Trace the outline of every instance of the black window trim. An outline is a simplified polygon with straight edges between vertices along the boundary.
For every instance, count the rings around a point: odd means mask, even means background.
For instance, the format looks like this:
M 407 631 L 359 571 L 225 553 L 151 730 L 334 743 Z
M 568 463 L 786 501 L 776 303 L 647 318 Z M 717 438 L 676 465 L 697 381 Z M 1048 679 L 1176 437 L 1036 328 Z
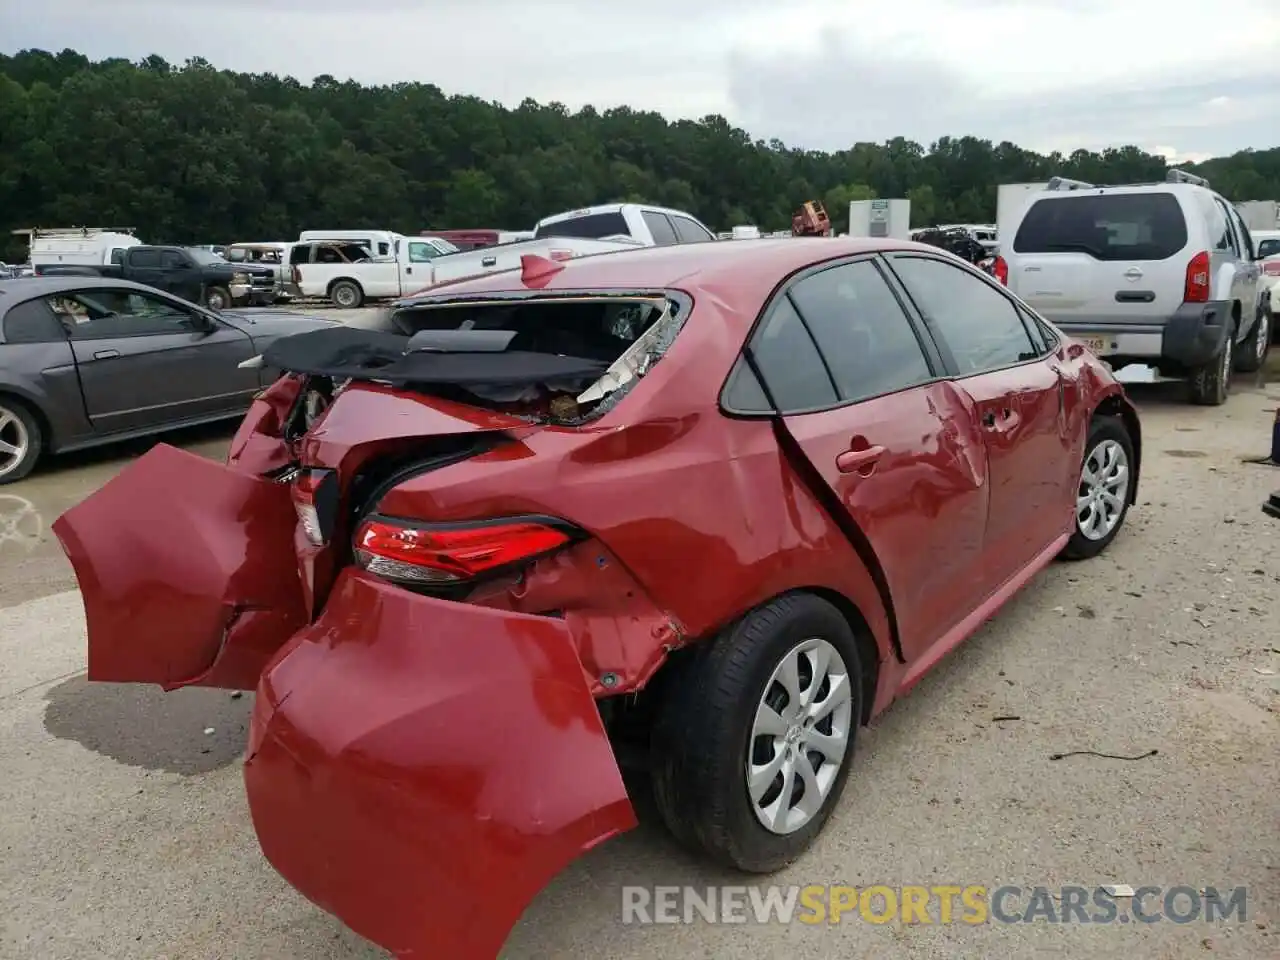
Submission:
M 141 290 L 125 287 L 113 287 L 78 288 L 42 295 L 47 304 L 50 299 L 60 297 L 76 297 L 83 294 L 90 295 L 95 292 L 133 294 L 163 301 L 172 308 L 189 316 L 199 315 L 209 317 L 218 327 L 227 326 L 221 319 L 202 310 L 196 305 L 166 295 L 163 291 L 153 290 Z M 67 331 L 67 341 L 71 343 L 101 340 L 169 336 L 183 331 L 175 329 L 123 334 L 118 333 L 95 336 L 76 336 L 74 331 Z M 194 328 L 187 332 L 198 333 Z
M 721 386 L 718 399 L 721 414 L 738 419 L 766 419 L 778 416 L 791 417 L 838 410 L 956 378 L 953 372 L 947 369 L 947 361 L 912 302 L 905 298 L 905 291 L 896 275 L 888 268 L 882 253 L 865 253 L 820 261 L 787 276 L 771 293 L 753 322 L 740 351 Z M 792 288 L 805 279 L 827 270 L 860 262 L 871 262 L 887 283 L 917 339 L 932 377 L 914 384 L 877 394 L 814 407 L 780 410 L 763 376 L 752 346 L 779 303 L 785 300 L 796 313 L 821 360 L 837 399 L 840 395 L 827 359 L 815 339 L 809 324 L 791 296 Z M 771 406 L 767 411 L 747 411 L 734 409 L 728 402 L 728 397 L 744 367 L 750 371 Z
M 961 371 L 943 333 L 936 329 L 926 313 L 912 299 L 922 322 L 931 334 L 944 358 L 944 364 L 950 375 L 947 379 L 959 381 L 1041 362 L 1048 358 L 1061 344 L 1061 338 L 1045 324 L 1037 323 L 1048 343 L 1045 352 L 1020 360 L 971 372 Z M 1031 346 L 1038 349 L 1035 337 L 1027 327 L 1029 317 L 1034 317 L 1034 311 L 1011 295 L 1008 290 L 985 273 L 958 259 L 954 260 L 924 252 L 910 251 L 891 251 L 886 254 L 892 270 L 892 261 L 900 259 L 926 259 L 946 264 L 963 270 L 998 293 L 1009 303 L 1020 322 Z M 903 282 L 904 291 L 910 296 Z

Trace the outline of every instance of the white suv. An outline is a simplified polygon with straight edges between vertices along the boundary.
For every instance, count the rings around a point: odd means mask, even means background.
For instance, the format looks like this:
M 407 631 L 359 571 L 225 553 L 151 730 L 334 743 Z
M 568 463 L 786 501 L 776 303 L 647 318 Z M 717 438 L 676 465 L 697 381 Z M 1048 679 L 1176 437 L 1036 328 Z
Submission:
M 1155 366 L 1163 376 L 1189 378 L 1192 402 L 1216 405 L 1225 402 L 1232 370 L 1252 371 L 1261 367 L 1270 344 L 1270 315 L 1261 302 L 1260 271 L 1252 238 L 1235 208 L 1212 190 L 1206 180 L 1172 169 L 1165 183 L 1103 187 L 1055 177 L 1044 190 L 1033 194 L 1016 223 L 993 272 L 1025 301 L 1070 336 L 1083 342 L 1117 369 L 1133 362 Z

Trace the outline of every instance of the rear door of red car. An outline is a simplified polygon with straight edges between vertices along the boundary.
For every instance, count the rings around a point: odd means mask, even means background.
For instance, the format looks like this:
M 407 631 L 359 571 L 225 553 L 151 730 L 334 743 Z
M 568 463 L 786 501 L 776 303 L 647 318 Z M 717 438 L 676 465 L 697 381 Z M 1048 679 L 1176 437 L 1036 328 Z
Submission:
M 818 493 L 853 538 L 866 540 L 883 572 L 894 602 L 903 652 L 912 659 L 972 610 L 986 522 L 985 454 L 971 400 L 944 377 L 940 357 L 926 333 L 912 321 L 881 262 L 869 256 L 802 273 L 775 298 L 750 342 L 750 354 L 763 382 L 763 392 L 754 378 L 731 380 L 725 399 L 729 412 L 771 407 L 783 412 L 784 446 L 792 445 L 797 468 L 812 479 Z
M 948 365 L 957 373 L 957 383 L 973 398 L 986 444 L 991 493 L 984 553 L 985 585 L 990 592 L 1018 573 L 1069 530 L 1076 473 L 1074 447 L 1067 433 L 1062 373 L 1057 369 L 1045 331 L 995 284 L 969 270 L 935 257 L 897 253 L 888 260 L 923 316 Z

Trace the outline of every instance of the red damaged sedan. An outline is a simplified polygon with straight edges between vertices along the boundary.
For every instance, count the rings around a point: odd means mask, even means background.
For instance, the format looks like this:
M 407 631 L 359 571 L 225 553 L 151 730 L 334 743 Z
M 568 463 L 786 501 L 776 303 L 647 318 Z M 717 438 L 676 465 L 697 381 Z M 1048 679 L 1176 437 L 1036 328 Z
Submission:
M 244 771 L 254 826 L 267 859 L 303 894 L 399 957 L 493 958 L 532 897 L 576 856 L 636 824 L 619 762 L 644 764 L 662 815 L 680 841 L 744 872 L 773 872 L 812 844 L 842 793 L 859 727 L 884 710 L 1055 557 L 1091 558 L 1116 538 L 1135 495 L 1141 451 L 1138 416 L 1106 366 L 981 272 L 934 248 L 894 241 L 785 239 L 662 247 L 555 262 L 528 257 L 522 269 L 434 288 L 389 310 L 380 329 L 339 328 L 282 338 L 261 359 L 284 374 L 256 402 L 223 465 L 159 445 L 57 521 L 55 531 L 76 570 L 86 609 L 91 680 L 257 689 Z

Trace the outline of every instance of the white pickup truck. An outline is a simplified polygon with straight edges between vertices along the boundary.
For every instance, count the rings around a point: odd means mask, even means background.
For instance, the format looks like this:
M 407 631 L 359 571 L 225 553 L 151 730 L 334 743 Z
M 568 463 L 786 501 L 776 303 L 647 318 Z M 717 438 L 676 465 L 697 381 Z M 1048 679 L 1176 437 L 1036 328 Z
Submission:
M 343 308 L 355 308 L 370 300 L 401 298 L 442 282 L 520 267 L 522 256 L 532 255 L 561 260 L 640 247 L 716 240 L 711 231 L 687 213 L 640 204 L 613 204 L 566 212 L 541 220 L 534 229 L 534 239 L 458 252 L 449 242 L 437 237 L 402 237 L 392 257 L 370 257 L 368 249 L 355 244 L 332 241 L 296 244 L 292 254 L 293 278 L 304 297 L 324 297 Z

